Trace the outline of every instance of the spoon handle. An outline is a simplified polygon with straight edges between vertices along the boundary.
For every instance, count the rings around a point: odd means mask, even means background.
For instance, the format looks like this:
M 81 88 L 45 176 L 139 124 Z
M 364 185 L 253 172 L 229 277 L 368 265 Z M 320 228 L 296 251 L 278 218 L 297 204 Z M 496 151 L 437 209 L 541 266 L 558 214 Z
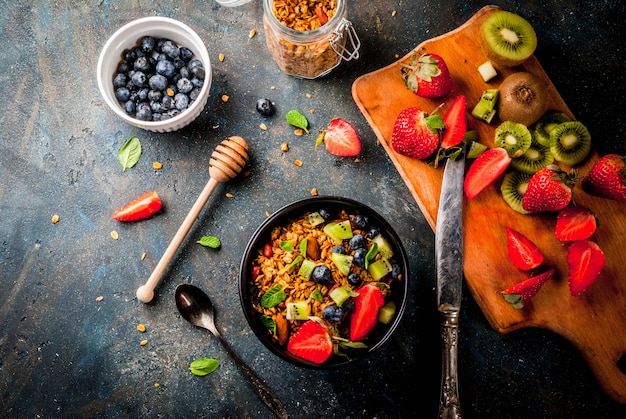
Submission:
M 229 345 L 219 332 L 218 333 L 214 333 L 222 345 L 235 361 L 237 365 L 252 385 L 253 388 L 262 401 L 273 411 L 278 418 L 287 419 L 289 416 L 285 408 L 275 393 L 239 356 Z

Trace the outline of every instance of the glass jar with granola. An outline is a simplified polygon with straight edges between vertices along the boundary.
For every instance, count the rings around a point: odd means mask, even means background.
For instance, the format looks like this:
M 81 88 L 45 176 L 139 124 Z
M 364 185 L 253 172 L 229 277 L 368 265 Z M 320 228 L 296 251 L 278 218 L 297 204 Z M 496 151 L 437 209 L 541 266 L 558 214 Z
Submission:
M 268 49 L 281 70 L 290 75 L 301 78 L 313 79 L 326 75 L 343 61 L 358 59 L 360 42 L 351 22 L 346 19 L 346 0 L 264 0 L 264 26 Z

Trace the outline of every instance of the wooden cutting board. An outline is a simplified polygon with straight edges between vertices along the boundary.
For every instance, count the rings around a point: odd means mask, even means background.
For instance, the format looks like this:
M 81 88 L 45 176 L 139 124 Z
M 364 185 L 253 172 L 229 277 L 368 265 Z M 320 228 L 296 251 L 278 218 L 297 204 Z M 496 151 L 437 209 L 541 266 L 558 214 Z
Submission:
M 607 259 L 606 266 L 598 279 L 582 296 L 570 296 L 567 279 L 566 246 L 557 241 L 554 235 L 556 216 L 552 214 L 521 215 L 512 210 L 500 196 L 499 183 L 490 187 L 473 200 L 464 199 L 464 270 L 467 286 L 493 328 L 504 334 L 523 327 L 539 327 L 551 330 L 567 339 L 579 349 L 607 394 L 620 403 L 626 403 L 626 352 L 626 235 L 626 203 L 589 196 L 577 185 L 573 191 L 576 202 L 595 211 L 601 224 L 593 238 L 602 247 Z M 457 94 L 465 94 L 469 112 L 485 89 L 498 87 L 503 78 L 515 71 L 527 71 L 544 79 L 548 85 L 549 109 L 558 110 L 574 117 L 536 58 L 532 56 L 521 66 L 509 69 L 496 66 L 499 76 L 488 83 L 484 83 L 476 68 L 487 59 L 480 45 L 480 27 L 485 18 L 499 8 L 486 5 L 465 24 L 453 31 L 422 43 L 399 61 L 357 79 L 352 86 L 353 98 L 396 167 L 433 230 L 435 226 L 444 167 L 433 168 L 421 161 L 397 154 L 392 148 L 390 140 L 396 116 L 404 109 L 412 106 L 431 112 L 444 101 L 444 106 L 439 112 L 443 115 Z M 506 225 L 524 234 L 539 246 L 545 256 L 546 264 L 556 268 L 557 276 L 546 283 L 535 298 L 522 309 L 516 310 L 502 298 L 500 291 L 531 276 L 513 267 L 508 258 L 506 246 Z M 406 89 L 403 83 L 399 63 L 409 61 L 414 52 L 419 55 L 426 52 L 438 53 L 447 62 L 454 84 L 455 93 L 445 100 L 422 99 Z M 500 122 L 489 125 L 470 118 L 471 127 L 477 130 L 483 143 L 493 148 L 494 129 Z M 599 157 L 594 153 L 578 168 L 580 175 L 585 175 Z M 602 141 L 591 132 L 592 141 Z M 473 161 L 468 159 L 466 170 Z

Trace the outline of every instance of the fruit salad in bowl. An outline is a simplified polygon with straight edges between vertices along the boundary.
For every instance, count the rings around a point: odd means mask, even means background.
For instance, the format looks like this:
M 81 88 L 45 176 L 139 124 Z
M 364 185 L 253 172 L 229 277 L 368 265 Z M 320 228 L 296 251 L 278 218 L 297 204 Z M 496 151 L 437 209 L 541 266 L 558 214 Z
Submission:
M 407 302 L 409 277 L 407 257 L 399 237 L 385 219 L 372 209 L 356 201 L 340 197 L 313 197 L 289 204 L 274 213 L 259 226 L 246 247 L 240 269 L 240 298 L 247 320 L 260 341 L 279 357 L 294 364 L 314 368 L 329 368 L 347 364 L 363 357 L 383 345 L 399 324 Z

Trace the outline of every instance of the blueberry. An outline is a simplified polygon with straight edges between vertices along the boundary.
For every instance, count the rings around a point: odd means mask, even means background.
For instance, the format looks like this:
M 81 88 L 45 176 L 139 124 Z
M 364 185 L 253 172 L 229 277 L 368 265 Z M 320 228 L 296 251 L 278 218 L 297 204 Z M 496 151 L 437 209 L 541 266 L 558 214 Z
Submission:
M 160 74 L 156 74 L 152 76 L 151 76 L 149 80 L 149 85 L 151 89 L 160 91 L 164 90 L 167 86 L 168 81 L 166 77 Z
M 157 89 L 153 89 L 148 92 L 148 100 L 153 101 L 161 101 L 163 97 L 163 93 L 161 88 L 161 90 Z
M 359 248 L 354 252 L 353 257 L 353 262 L 356 266 L 364 268 L 365 264 L 365 257 L 368 251 L 364 248 Z
M 153 113 L 154 114 L 161 114 L 163 111 L 162 103 L 159 101 L 151 101 L 150 104 L 151 110 Z
M 381 232 L 380 228 L 376 226 L 372 226 L 369 230 L 367 234 L 368 234 L 368 237 L 373 239 L 375 237 Z
M 317 265 L 313 270 L 311 275 L 311 279 L 315 282 L 322 285 L 327 284 L 331 281 L 332 277 L 331 270 L 325 265 Z
M 130 64 L 126 61 L 121 61 L 118 65 L 117 69 L 118 73 L 128 73 L 128 72 L 131 68 Z
M 117 88 L 122 87 L 127 85 L 128 79 L 125 73 L 118 73 L 115 77 L 113 81 L 113 85 Z
M 191 60 L 193 57 L 193 53 L 189 48 L 185 47 L 181 47 L 180 50 L 180 57 L 183 61 L 187 62 Z
M 133 53 L 135 54 L 136 59 L 140 57 L 145 57 L 147 54 L 138 46 L 133 49 Z
M 358 286 L 361 284 L 362 280 L 359 274 L 358 274 L 354 272 L 349 274 L 347 279 L 349 284 L 353 286 Z
M 356 214 L 353 220 L 353 222 L 355 227 L 360 229 L 364 229 L 367 227 L 368 223 L 368 217 L 361 214 Z
M 196 88 L 201 88 L 204 84 L 204 80 L 197 77 L 192 77 L 191 80 L 192 85 Z
M 332 251 L 330 252 L 335 253 L 346 254 L 346 250 L 344 246 L 340 245 L 335 245 L 332 249 Z
M 136 114 L 136 118 L 141 120 L 148 121 L 152 119 L 152 112 L 149 104 L 145 102 L 141 102 L 137 104 Z
M 155 46 L 155 50 L 157 53 L 161 53 L 163 52 L 162 48 L 165 42 L 169 41 L 169 39 L 165 38 L 161 38 L 157 40 Z
M 165 115 L 166 115 L 168 119 L 177 116 L 181 113 L 181 111 L 175 108 L 174 109 L 170 109 Z
M 188 68 L 185 66 L 184 66 L 179 69 L 178 70 L 178 74 L 180 77 L 181 78 L 186 78 L 191 79 L 192 77 L 192 75 Z
M 142 50 L 147 53 L 153 51 L 155 47 L 156 42 L 155 39 L 150 36 L 144 36 L 140 41 L 140 45 Z
M 343 312 L 342 308 L 336 305 L 331 305 L 326 307 L 322 310 L 322 314 L 323 318 L 329 321 L 334 322 L 338 322 L 342 320 L 344 312 Z
M 150 68 L 150 62 L 148 58 L 146 57 L 138 57 L 135 61 L 132 67 L 136 70 L 144 72 L 149 72 Z
M 262 98 L 264 99 L 259 99 L 256 104 L 256 108 L 259 113 L 264 117 L 268 117 L 273 115 L 274 113 L 274 108 L 272 102 L 268 99 Z
M 181 78 L 177 83 L 177 88 L 180 93 L 189 93 L 193 88 L 194 87 L 190 80 L 186 78 Z
M 128 62 L 132 62 L 137 58 L 133 50 L 129 49 L 125 49 L 122 53 L 122 57 L 124 61 Z
M 205 71 L 201 61 L 197 59 L 192 59 L 188 64 L 187 66 L 190 72 L 199 78 L 205 79 Z
M 182 93 L 177 93 L 174 98 L 176 109 L 177 109 L 181 111 L 185 109 L 189 106 L 189 98 L 186 94 Z
M 180 71 L 183 67 L 184 69 L 186 64 L 182 59 L 179 58 L 175 58 L 177 59 L 174 59 L 174 65 L 176 69 Z
M 174 107 L 174 101 L 173 97 L 166 95 L 165 94 L 162 100 L 162 105 L 163 109 L 168 110 Z
M 366 246 L 366 241 L 362 234 L 356 234 L 350 239 L 349 243 L 350 247 L 354 250 L 361 248 L 365 248 Z
M 142 88 L 137 91 L 137 100 L 143 102 L 148 100 L 148 95 L 149 89 L 146 87 Z
M 129 100 L 130 98 L 131 93 L 127 87 L 123 86 L 116 89 L 115 94 L 116 98 L 120 101 L 125 102 Z
M 201 92 L 201 88 L 199 87 L 195 87 L 189 94 L 189 96 L 190 100 L 194 101 L 199 97 Z
M 344 313 L 348 313 L 352 311 L 353 310 L 355 306 L 353 301 L 350 299 L 348 299 L 342 304 L 342 308 L 344 312 Z
M 147 79 L 146 74 L 141 71 L 137 71 L 132 74 L 131 80 L 134 85 L 138 87 L 143 87 L 146 85 Z
M 323 219 L 327 221 L 330 219 L 331 219 L 332 215 L 328 210 L 324 209 L 320 209 L 319 212 Z
M 392 270 L 391 275 L 393 279 L 400 279 L 401 273 L 401 269 L 399 265 L 395 263 L 393 264 L 392 265 Z
M 172 77 L 174 74 L 176 69 L 175 69 L 174 65 L 171 61 L 167 60 L 158 60 L 156 64 L 155 69 L 156 73 L 165 77 Z
M 124 103 L 124 108 L 126 113 L 130 115 L 131 115 L 135 114 L 136 110 L 136 105 L 134 101 L 130 100 L 129 100 Z
M 163 44 L 161 48 L 161 51 L 165 54 L 172 59 L 178 58 L 180 54 L 180 50 L 176 44 L 170 40 L 166 40 Z

